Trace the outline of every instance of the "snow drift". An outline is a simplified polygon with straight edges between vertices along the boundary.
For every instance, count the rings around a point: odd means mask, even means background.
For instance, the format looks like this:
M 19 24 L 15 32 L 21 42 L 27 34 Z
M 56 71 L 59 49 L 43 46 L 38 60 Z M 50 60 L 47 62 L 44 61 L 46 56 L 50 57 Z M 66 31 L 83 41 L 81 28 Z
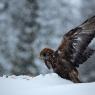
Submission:
M 5 77 L 7 76 L 0 77 L 0 95 L 95 95 L 95 84 L 94 82 L 90 83 L 79 83 L 75 84 L 70 81 L 60 78 L 59 76 L 54 73 L 51 74 L 43 75 L 36 76 L 38 77 L 32 77 L 34 78 L 27 76 L 13 76 Z

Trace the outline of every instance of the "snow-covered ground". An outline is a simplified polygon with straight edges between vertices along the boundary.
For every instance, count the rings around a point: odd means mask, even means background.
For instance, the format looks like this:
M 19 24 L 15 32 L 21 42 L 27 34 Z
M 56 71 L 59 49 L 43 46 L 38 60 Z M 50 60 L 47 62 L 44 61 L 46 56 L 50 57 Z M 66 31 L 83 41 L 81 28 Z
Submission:
M 81 83 L 75 84 L 70 81 L 60 78 L 59 76 L 53 73 L 51 74 L 43 75 L 35 76 L 37 77 L 21 76 L 13 76 L 5 77 L 7 76 L 0 77 L 0 95 L 95 95 L 95 84 L 94 82 L 90 83 Z

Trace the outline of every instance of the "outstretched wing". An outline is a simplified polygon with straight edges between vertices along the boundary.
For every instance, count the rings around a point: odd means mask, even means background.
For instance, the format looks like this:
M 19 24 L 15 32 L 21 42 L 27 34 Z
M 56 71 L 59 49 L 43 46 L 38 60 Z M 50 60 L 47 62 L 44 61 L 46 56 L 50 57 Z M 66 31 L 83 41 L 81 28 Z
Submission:
M 57 50 L 56 53 L 57 53 L 64 59 L 72 63 L 73 65 L 78 67 L 79 65 L 79 64 L 83 63 L 84 59 L 83 58 L 85 55 L 85 51 L 87 48 L 92 39 L 95 37 L 95 16 L 87 20 L 82 24 L 74 29 L 73 29 L 64 35 L 64 38 L 61 44 Z M 87 59 L 86 57 L 85 62 Z

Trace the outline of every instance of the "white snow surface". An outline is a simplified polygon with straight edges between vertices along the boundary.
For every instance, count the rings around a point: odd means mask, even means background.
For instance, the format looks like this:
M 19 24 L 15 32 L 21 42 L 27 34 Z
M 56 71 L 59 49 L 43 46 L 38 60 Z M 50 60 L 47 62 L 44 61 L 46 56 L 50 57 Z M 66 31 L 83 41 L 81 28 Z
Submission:
M 40 75 L 35 77 L 23 76 L 13 76 L 5 77 L 7 76 L 0 77 L 0 95 L 95 95 L 95 82 L 89 83 L 77 83 L 75 84 L 70 81 L 60 78 L 57 74 L 53 73 L 49 74 L 43 75 Z

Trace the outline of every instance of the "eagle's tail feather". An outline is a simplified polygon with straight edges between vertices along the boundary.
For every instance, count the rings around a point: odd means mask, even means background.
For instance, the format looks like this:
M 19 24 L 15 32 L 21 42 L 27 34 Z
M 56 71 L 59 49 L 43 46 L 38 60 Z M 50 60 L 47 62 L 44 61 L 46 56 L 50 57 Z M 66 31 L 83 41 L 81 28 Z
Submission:
M 75 70 L 71 70 L 73 71 L 69 73 L 69 74 L 71 81 L 73 81 L 75 83 L 82 83 L 79 79 L 78 74 Z

